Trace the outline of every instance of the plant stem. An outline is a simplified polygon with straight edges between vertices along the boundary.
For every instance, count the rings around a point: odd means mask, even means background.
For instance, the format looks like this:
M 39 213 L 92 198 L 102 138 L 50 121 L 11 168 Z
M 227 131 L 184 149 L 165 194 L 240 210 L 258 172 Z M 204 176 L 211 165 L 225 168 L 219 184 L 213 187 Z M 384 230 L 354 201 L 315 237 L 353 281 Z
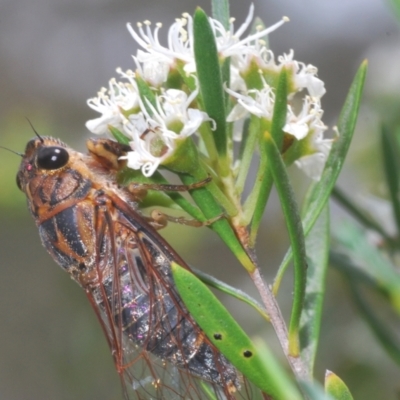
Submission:
M 260 273 L 259 268 L 256 268 L 250 275 L 261 297 L 263 303 L 266 309 L 279 341 L 285 355 L 294 373 L 299 380 L 309 380 L 307 369 L 300 357 L 292 357 L 289 353 L 289 348 L 288 331 L 284 320 L 277 302 L 269 287 L 265 283 Z

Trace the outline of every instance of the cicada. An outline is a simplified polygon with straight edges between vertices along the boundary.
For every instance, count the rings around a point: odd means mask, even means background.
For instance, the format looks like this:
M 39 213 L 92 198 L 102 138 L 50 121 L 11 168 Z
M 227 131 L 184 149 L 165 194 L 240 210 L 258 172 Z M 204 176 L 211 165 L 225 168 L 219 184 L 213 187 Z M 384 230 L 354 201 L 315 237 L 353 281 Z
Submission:
M 26 194 L 29 208 L 38 228 L 43 245 L 54 259 L 84 290 L 99 320 L 108 342 L 116 368 L 124 384 L 124 394 L 127 399 L 198 399 L 210 398 L 225 399 L 249 398 L 250 394 L 240 375 L 236 370 L 209 340 L 185 307 L 175 287 L 170 266 L 172 261 L 186 268 L 190 268 L 159 234 L 152 219 L 143 215 L 138 209 L 141 198 L 138 193 L 119 186 L 116 179 L 119 157 L 124 154 L 124 146 L 110 140 L 90 140 L 88 144 L 89 154 L 77 152 L 56 138 L 38 136 L 28 141 L 17 176 L 18 187 Z

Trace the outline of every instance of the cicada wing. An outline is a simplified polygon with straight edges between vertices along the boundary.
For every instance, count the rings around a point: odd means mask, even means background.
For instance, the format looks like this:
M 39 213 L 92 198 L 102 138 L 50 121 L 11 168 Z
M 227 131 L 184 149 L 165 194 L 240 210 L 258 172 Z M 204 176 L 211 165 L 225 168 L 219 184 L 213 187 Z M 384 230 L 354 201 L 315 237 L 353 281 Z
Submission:
M 171 273 L 171 262 L 174 261 L 183 266 L 187 265 L 147 222 L 124 202 L 118 198 L 112 200 L 113 207 L 98 210 L 96 220 L 97 237 L 96 266 L 100 284 L 86 293 L 99 318 L 109 343 L 117 370 L 125 379 L 125 387 L 126 397 L 130 399 L 249 399 L 248 386 L 241 384 L 239 374 L 220 352 L 215 348 L 189 314 L 176 290 Z

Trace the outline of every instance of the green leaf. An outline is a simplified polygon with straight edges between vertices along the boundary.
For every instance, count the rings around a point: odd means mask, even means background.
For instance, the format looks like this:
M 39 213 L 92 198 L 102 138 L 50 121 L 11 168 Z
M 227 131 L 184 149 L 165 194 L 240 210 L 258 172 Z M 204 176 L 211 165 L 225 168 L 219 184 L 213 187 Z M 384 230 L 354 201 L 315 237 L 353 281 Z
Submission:
M 214 277 L 199 270 L 192 267 L 192 270 L 200 280 L 209 286 L 213 287 L 249 305 L 255 309 L 262 317 L 268 321 L 271 321 L 263 306 L 258 302 L 246 293 L 225 283 L 225 282 L 219 280 Z
M 289 328 L 289 354 L 295 357 L 299 355 L 299 324 L 304 301 L 307 272 L 307 263 L 303 229 L 299 211 L 295 197 L 287 173 L 285 165 L 278 149 L 269 133 L 265 131 L 264 136 L 265 149 L 269 161 L 269 165 L 279 197 L 290 239 L 291 245 L 293 250 L 294 266 L 294 290 L 293 303 Z
M 354 400 L 348 388 L 345 384 L 337 375 L 330 371 L 327 371 L 325 377 L 325 389 L 328 394 L 336 400 Z
M 301 357 L 308 368 L 310 379 L 313 375 L 314 362 L 318 345 L 324 297 L 325 293 L 326 275 L 329 257 L 330 239 L 329 208 L 327 204 L 319 218 L 306 239 L 307 259 L 307 274 L 306 293 L 304 301 L 304 306 L 301 317 L 300 326 L 300 337 Z
M 245 213 L 252 215 L 250 231 L 250 247 L 254 247 L 261 220 L 268 200 L 272 185 L 271 172 L 269 168 L 265 169 L 265 163 L 261 162 L 266 158 L 268 162 L 268 156 L 265 145 L 261 144 L 260 149 L 261 156 L 261 161 L 254 188 L 249 196 L 249 200 L 245 204 Z M 275 143 L 279 150 L 281 149 L 284 134 L 282 129 L 286 122 L 287 108 L 287 88 L 288 72 L 284 67 L 280 74 L 278 84 L 276 91 L 274 109 L 270 133 Z M 274 162 L 270 159 L 269 164 Z M 254 212 L 252 209 L 254 204 Z
M 191 272 L 172 262 L 172 272 L 178 291 L 191 314 L 210 340 L 244 376 L 264 392 L 271 396 L 275 400 L 302 399 L 296 388 L 287 376 L 285 371 L 275 359 L 270 351 L 264 346 L 262 350 L 253 343 L 225 308 L 207 287 Z
M 331 251 L 330 256 L 330 263 L 341 272 L 346 275 L 350 283 L 350 287 L 353 299 L 359 310 L 361 315 L 367 323 L 378 341 L 387 353 L 396 363 L 400 365 L 400 344 L 396 336 L 389 327 L 385 325 L 385 321 L 378 316 L 382 313 L 381 309 L 375 311 L 371 305 L 365 299 L 360 288 L 361 283 L 369 286 L 387 297 L 388 293 L 369 275 L 364 271 L 359 268 L 359 266 L 354 264 L 350 258 L 335 251 Z
M 374 335 L 388 355 L 400 366 L 400 344 L 396 336 L 385 324 L 384 320 L 377 315 L 381 314 L 381 310 L 374 310 L 367 302 L 364 298 L 358 284 L 354 279 L 350 279 L 351 287 L 353 298 L 359 310 L 361 315 L 367 323 Z
M 129 144 L 131 140 L 116 128 L 110 125 L 109 124 L 108 128 L 111 133 L 116 140 L 118 142 L 124 145 L 129 145 Z
M 364 84 L 367 68 L 367 63 L 365 60 L 361 65 L 354 79 L 347 96 L 339 118 L 338 125 L 339 136 L 334 141 L 322 175 L 320 180 L 311 186 L 307 196 L 307 202 L 304 208 L 303 219 L 303 224 L 305 235 L 307 235 L 319 216 L 328 199 L 338 177 L 342 167 L 352 139 L 355 127 Z M 292 250 L 289 249 L 282 262 L 274 282 L 274 293 L 277 293 L 283 275 L 292 258 Z
M 217 20 L 222 23 L 222 24 L 226 30 L 229 28 L 229 20 L 230 16 L 229 5 L 229 1 L 227 0 L 211 0 L 212 12 L 212 14 L 213 18 Z
M 308 196 L 308 202 L 303 221 L 305 233 L 308 233 L 320 214 L 327 201 L 339 175 L 349 148 L 352 139 L 356 124 L 361 97 L 366 74 L 367 63 L 365 60 L 360 67 L 352 84 L 339 117 L 338 126 L 339 136 L 334 141 L 320 181 L 313 185 Z
M 227 145 L 225 101 L 223 86 L 218 56 L 214 35 L 207 16 L 203 10 L 198 8 L 194 15 L 193 23 L 194 45 L 194 51 L 196 66 L 200 89 L 206 113 L 216 122 L 216 129 L 214 132 L 214 136 L 217 150 L 221 158 L 221 172 L 224 177 L 229 173 L 229 165 L 227 162 Z
M 400 0 L 389 0 L 390 4 L 391 3 L 394 13 L 396 16 L 398 20 L 399 23 L 400 21 Z
M 241 144 L 240 161 L 239 170 L 235 186 L 235 190 L 239 195 L 243 192 L 245 184 L 254 154 L 260 130 L 260 119 L 252 115 L 251 118 L 247 120 L 244 125 L 243 134 L 243 138 Z
M 379 224 L 375 221 L 361 209 L 359 208 L 358 204 L 355 204 L 342 190 L 335 186 L 332 192 L 332 198 L 336 200 L 341 206 L 345 208 L 347 212 L 348 212 L 363 225 L 368 229 L 374 230 L 384 237 L 387 243 L 394 246 L 393 240 L 382 228 Z
M 358 227 L 353 221 L 347 220 L 334 229 L 334 236 L 335 242 L 339 245 L 342 252 L 350 258 L 352 264 L 362 271 L 380 288 L 388 294 L 392 305 L 396 312 L 400 315 L 400 275 L 396 269 L 380 251 L 376 248 L 367 240 L 365 232 Z
M 393 135 L 386 126 L 383 126 L 381 132 L 381 136 L 383 156 L 383 162 L 386 179 L 388 185 L 394 214 L 397 227 L 397 232 L 400 232 L 400 202 L 399 198 L 400 192 L 400 161 L 399 163 L 400 153 L 396 141 Z
M 142 101 L 146 110 L 149 114 L 149 115 L 153 115 L 153 111 L 151 107 L 149 106 L 149 102 L 155 109 L 156 105 L 156 97 L 154 93 L 147 82 L 143 80 L 140 76 L 136 75 L 135 81 L 136 81 L 140 95 Z

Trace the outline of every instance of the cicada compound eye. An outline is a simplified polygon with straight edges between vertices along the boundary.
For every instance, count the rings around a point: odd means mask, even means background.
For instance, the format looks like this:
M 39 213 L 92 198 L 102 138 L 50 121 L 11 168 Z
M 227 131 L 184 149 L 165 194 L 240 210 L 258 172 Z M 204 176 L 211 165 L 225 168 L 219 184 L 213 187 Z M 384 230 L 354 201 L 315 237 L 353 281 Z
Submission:
M 65 148 L 56 146 L 50 146 L 46 147 L 42 147 L 38 149 L 36 161 L 37 167 L 42 169 L 49 170 L 55 170 L 64 167 L 68 163 L 69 157 L 68 151 Z

